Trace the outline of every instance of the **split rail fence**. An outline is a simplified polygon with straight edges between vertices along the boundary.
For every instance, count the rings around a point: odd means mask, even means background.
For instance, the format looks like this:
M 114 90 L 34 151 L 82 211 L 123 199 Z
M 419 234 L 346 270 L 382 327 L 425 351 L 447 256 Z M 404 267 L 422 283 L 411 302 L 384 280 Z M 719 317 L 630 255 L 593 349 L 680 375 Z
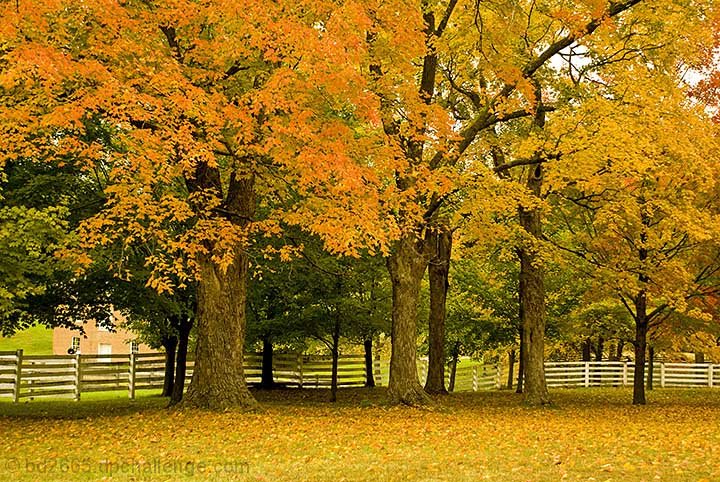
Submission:
M 87 354 L 79 355 L 24 355 L 21 349 L 16 352 L 0 352 L 0 397 L 8 397 L 15 401 L 40 397 L 69 397 L 79 401 L 82 393 L 101 391 L 127 391 L 130 398 L 134 398 L 137 390 L 156 389 L 162 388 L 164 381 L 165 355 L 160 353 L 121 355 Z M 549 387 L 627 386 L 632 384 L 634 366 L 631 362 L 546 362 L 546 378 Z M 276 383 L 289 387 L 310 388 L 329 388 L 331 381 L 331 358 L 327 356 L 284 354 L 276 354 L 273 358 L 273 376 Z M 660 387 L 720 387 L 720 364 L 656 363 L 654 367 L 654 381 Z M 496 365 L 482 365 L 464 360 L 457 366 L 454 391 L 477 391 L 501 388 L 508 374 Z M 364 355 L 342 355 L 338 364 L 338 387 L 363 387 L 367 377 Z M 262 353 L 247 353 L 245 359 L 245 371 L 248 383 L 257 385 L 261 379 Z M 376 358 L 373 362 L 373 376 L 377 386 L 387 385 L 389 371 L 388 362 Z M 427 360 L 418 360 L 419 381 L 424 382 L 427 375 Z M 189 361 L 185 383 L 189 383 L 194 363 Z M 446 383 L 449 383 L 449 370 L 446 370 Z

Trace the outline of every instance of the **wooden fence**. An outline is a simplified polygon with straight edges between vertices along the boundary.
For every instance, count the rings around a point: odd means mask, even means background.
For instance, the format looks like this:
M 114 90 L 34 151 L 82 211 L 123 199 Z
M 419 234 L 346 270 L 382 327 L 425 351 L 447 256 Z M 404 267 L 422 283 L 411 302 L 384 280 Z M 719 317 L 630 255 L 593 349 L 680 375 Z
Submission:
M 28 356 L 20 350 L 16 352 L 0 352 L 0 397 L 11 397 L 15 402 L 23 399 L 49 396 L 79 399 L 82 393 L 97 391 L 127 390 L 131 399 L 137 390 L 162 388 L 164 382 L 165 368 L 165 355 L 161 353 L 122 355 L 56 355 Z M 331 387 L 331 357 L 288 354 L 276 354 L 273 361 L 274 382 L 292 387 L 319 388 Z M 339 358 L 338 373 L 338 387 L 356 387 L 364 385 L 366 378 L 364 357 L 360 355 L 346 355 Z M 262 354 L 250 353 L 245 356 L 245 371 L 248 383 L 255 384 L 261 381 Z M 185 384 L 189 383 L 192 376 L 194 362 L 189 360 Z
M 558 362 L 546 363 L 546 379 L 549 387 L 581 387 L 604 386 L 628 386 L 633 384 L 634 378 L 634 362 L 625 362 L 603 361 L 599 362 Z M 720 366 L 709 363 L 698 364 L 690 363 L 653 363 L 653 384 L 662 388 L 669 387 L 720 387 Z M 648 365 L 644 371 L 646 382 L 649 374 Z
M 165 355 L 161 353 L 122 355 L 72 355 L 28 356 L 18 352 L 0 352 L 0 397 L 9 397 L 16 401 L 48 396 L 80 399 L 82 393 L 97 391 L 127 391 L 131 399 L 137 390 L 162 388 L 164 380 Z M 633 383 L 633 362 L 546 362 L 546 378 L 549 387 L 629 386 Z M 325 356 L 286 354 L 275 354 L 273 361 L 274 382 L 290 387 L 309 388 L 329 388 L 331 381 L 331 357 Z M 656 363 L 654 367 L 654 380 L 657 387 L 720 387 L 720 364 Z M 500 366 L 479 364 L 465 359 L 456 368 L 455 391 L 476 391 L 502 388 L 507 376 Z M 338 387 L 360 387 L 366 383 L 366 369 L 363 355 L 342 355 L 338 365 Z M 247 353 L 245 359 L 245 373 L 249 384 L 258 384 L 261 380 L 262 353 Z M 376 386 L 388 385 L 389 363 L 376 358 L 373 362 L 373 374 Z M 427 360 L 418 360 L 418 378 L 423 384 L 427 374 Z M 193 370 L 193 362 L 189 360 L 185 384 L 189 383 Z M 449 384 L 449 370 L 446 370 L 446 384 Z

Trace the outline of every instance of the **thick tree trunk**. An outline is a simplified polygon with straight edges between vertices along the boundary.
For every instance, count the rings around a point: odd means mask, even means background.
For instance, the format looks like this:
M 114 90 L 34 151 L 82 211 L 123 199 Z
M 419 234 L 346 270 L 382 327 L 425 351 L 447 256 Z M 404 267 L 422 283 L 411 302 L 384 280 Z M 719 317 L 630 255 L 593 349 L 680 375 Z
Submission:
M 587 362 L 591 361 L 591 342 L 590 338 L 586 338 L 583 343 L 582 346 L 582 361 Z
M 176 350 L 178 342 L 177 335 L 163 337 L 161 342 L 165 352 L 165 361 L 164 380 L 162 396 L 166 397 L 170 397 L 173 391 L 175 376 L 174 372 L 175 368 Z
M 372 336 L 367 336 L 364 341 L 364 356 L 366 376 L 365 386 L 369 388 L 375 387 L 375 383 L 373 369 L 373 349 Z
M 696 364 L 700 364 L 705 363 L 705 357 L 704 352 L 695 352 L 694 354 L 695 362 Z
M 644 379 L 645 371 L 648 325 L 646 295 L 642 290 L 635 299 L 635 315 L 636 331 L 634 343 L 635 360 L 633 390 L 633 405 L 642 405 L 646 404 L 645 389 L 645 381 Z
M 514 348 L 508 352 L 508 368 L 507 387 L 510 391 L 513 387 L 513 380 L 515 360 L 515 356 L 516 354 Z
M 256 408 L 258 404 L 248 390 L 243 369 L 243 358 L 246 324 L 246 310 L 249 258 L 246 248 L 240 241 L 233 247 L 233 255 L 227 264 L 220 266 L 211 256 L 225 253 L 217 252 L 218 247 L 210 239 L 207 243 L 208 253 L 199 254 L 196 259 L 198 270 L 196 322 L 197 326 L 197 341 L 195 363 L 192 379 L 182 403 L 183 406 L 214 409 L 239 408 Z M 254 217 L 256 201 L 253 176 L 240 172 L 232 172 L 227 181 L 222 180 L 218 167 L 212 167 L 205 163 L 198 163 L 194 175 L 186 177 L 186 184 L 190 193 L 215 191 L 223 201 L 214 216 L 221 216 L 239 230 L 246 231 Z M 238 168 L 252 165 L 253 159 L 247 159 Z M 227 184 L 227 195 L 222 194 Z M 200 212 L 204 212 L 201 205 Z
M 266 389 L 271 389 L 275 386 L 273 374 L 273 344 L 270 336 L 266 335 L 262 336 L 263 345 L 261 375 L 261 388 Z
M 536 248 L 529 243 L 520 249 L 520 301 L 522 308 L 523 339 L 526 347 L 524 365 L 524 388 L 525 402 L 532 405 L 548 404 L 550 399 L 546 384 L 544 368 L 545 304 L 544 272 Z M 520 208 L 520 224 L 531 238 L 534 243 L 542 238 L 541 215 L 539 208 L 526 209 Z M 543 172 L 542 165 L 537 164 L 528 178 L 527 186 L 536 197 L 540 197 Z
M 332 356 L 331 381 L 331 393 L 330 402 L 337 402 L 338 377 L 339 348 L 340 328 L 340 319 L 337 313 L 333 329 L 332 340 L 332 348 L 331 352 Z
M 520 340 L 519 345 L 519 350 L 518 371 L 516 393 L 521 394 L 523 393 L 524 377 L 524 363 L 526 355 L 525 354 L 525 346 L 522 326 L 520 326 L 519 331 Z M 521 313 L 521 320 L 522 318 L 522 311 Z
M 446 394 L 445 381 L 445 326 L 447 293 L 449 284 L 448 279 L 452 245 L 452 231 L 434 232 L 430 237 L 430 242 L 436 246 L 435 254 L 430 261 L 428 269 L 429 273 L 430 304 L 429 327 L 429 351 L 428 374 L 425 386 L 425 392 L 432 394 Z
M 182 400 L 184 394 L 187 364 L 187 358 L 190 333 L 193 325 L 193 319 L 186 315 L 181 317 L 178 332 L 178 343 L 175 378 L 176 382 L 173 389 L 170 404 L 174 405 L 178 403 Z
M 411 405 L 424 404 L 430 401 L 419 382 L 416 363 L 417 309 L 422 278 L 429 260 L 425 242 L 411 235 L 402 237 L 396 244 L 394 251 L 386 261 L 392 284 L 392 327 L 391 332 L 392 346 L 388 392 L 390 402 Z
M 206 256 L 202 255 L 198 261 L 201 279 L 198 283 L 197 310 L 198 335 L 194 370 L 191 382 L 182 403 L 185 406 L 214 409 L 224 409 L 233 407 L 248 408 L 255 408 L 258 404 L 250 393 L 246 384 L 243 366 L 243 355 L 245 335 L 248 258 L 246 252 L 237 254 L 231 264 L 224 270 L 215 264 Z
M 449 392 L 454 392 L 456 376 L 458 360 L 459 356 L 459 351 L 460 343 L 456 342 L 453 347 L 452 353 L 450 374 L 449 381 Z

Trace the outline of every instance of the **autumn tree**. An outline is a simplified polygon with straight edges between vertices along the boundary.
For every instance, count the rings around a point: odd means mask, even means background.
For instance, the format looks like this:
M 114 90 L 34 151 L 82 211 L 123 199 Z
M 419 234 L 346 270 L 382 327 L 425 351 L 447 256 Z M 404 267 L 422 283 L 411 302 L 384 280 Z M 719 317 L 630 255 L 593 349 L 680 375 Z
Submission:
M 714 293 L 715 275 L 720 267 L 717 256 L 718 214 L 715 206 L 718 193 L 716 163 L 707 160 L 717 157 L 717 145 L 710 125 L 701 109 L 686 105 L 685 91 L 678 87 L 674 72 L 656 68 L 638 69 L 629 74 L 615 73 L 615 80 L 631 74 L 632 81 L 608 88 L 608 95 L 591 99 L 579 110 L 578 129 L 561 142 L 573 151 L 565 160 L 584 167 L 560 197 L 573 208 L 563 210 L 568 218 L 573 213 L 584 218 L 574 224 L 585 226 L 568 237 L 569 245 L 560 244 L 563 249 L 580 257 L 593 269 L 594 289 L 613 295 L 623 304 L 634 321 L 635 378 L 633 404 L 645 404 L 644 379 L 648 331 L 663 322 L 669 314 L 677 312 L 700 318 L 706 316 L 691 300 Z M 605 113 L 600 117 L 587 118 L 586 109 Z M 617 125 L 633 126 L 632 130 L 618 131 Z M 573 210 L 580 203 L 584 210 Z M 616 90 L 622 84 L 622 94 Z M 595 140 L 606 139 L 602 144 Z
M 363 246 L 384 244 L 389 232 L 378 219 L 375 198 L 364 188 L 378 179 L 365 166 L 384 149 L 375 140 L 378 123 L 373 100 L 366 94 L 365 83 L 352 69 L 356 47 L 365 43 L 365 32 L 359 29 L 355 4 L 304 2 L 261 4 L 254 2 L 104 2 L 20 2 L 0 4 L 0 50 L 2 100 L 0 119 L 3 140 L 0 162 L 3 166 L 23 155 L 37 160 L 70 162 L 87 170 L 100 165 L 108 172 L 105 208 L 78 231 L 84 247 L 142 244 L 149 249 L 150 286 L 161 292 L 183 288 L 196 279 L 198 339 L 194 375 L 184 401 L 187 405 L 216 408 L 256 405 L 245 384 L 242 361 L 245 330 L 249 240 L 254 233 L 277 233 L 280 220 L 305 226 L 323 237 L 332 252 L 352 252 Z M 273 211 L 264 219 L 255 218 L 257 206 L 276 196 L 295 199 L 292 208 Z M 91 117 L 112 132 L 111 147 L 88 138 L 85 121 Z M 112 265 L 114 272 L 124 275 L 122 255 Z M 75 260 L 88 264 L 88 253 L 75 253 Z
M 403 235 L 393 245 L 388 261 L 394 295 L 391 369 L 389 393 L 394 402 L 423 403 L 426 399 L 417 380 L 415 361 L 416 309 L 420 282 L 437 245 L 436 236 L 447 230 L 442 209 L 466 183 L 473 164 L 485 154 L 480 141 L 497 127 L 518 119 L 535 119 L 541 124 L 543 115 L 553 109 L 555 86 L 546 79 L 566 75 L 554 68 L 551 60 L 571 48 L 581 45 L 602 55 L 622 41 L 614 34 L 625 25 L 654 21 L 656 13 L 648 11 L 635 14 L 624 14 L 642 1 L 636 0 L 621 2 L 579 2 L 568 7 L 549 2 L 539 6 L 536 2 L 491 4 L 452 1 L 435 3 L 421 2 L 417 5 L 401 5 L 408 10 L 401 25 L 387 15 L 386 8 L 368 7 L 369 26 L 367 38 L 370 56 L 367 71 L 381 106 L 383 126 L 389 143 L 397 151 L 390 193 L 399 205 L 392 213 Z M 529 350 L 532 365 L 528 401 L 539 404 L 548 400 L 543 378 L 541 339 L 543 308 L 540 267 L 534 271 L 536 255 L 529 251 L 525 262 L 529 290 L 524 297 L 528 309 L 528 333 L 537 345 Z M 540 237 L 534 203 L 522 204 L 531 236 Z M 530 191 L 541 186 L 542 166 L 536 162 L 535 175 L 526 178 Z M 387 48 L 387 38 L 406 38 L 406 49 L 390 52 Z M 493 205 L 495 200 L 490 198 L 477 208 L 483 210 Z M 512 158 L 509 168 L 522 160 Z

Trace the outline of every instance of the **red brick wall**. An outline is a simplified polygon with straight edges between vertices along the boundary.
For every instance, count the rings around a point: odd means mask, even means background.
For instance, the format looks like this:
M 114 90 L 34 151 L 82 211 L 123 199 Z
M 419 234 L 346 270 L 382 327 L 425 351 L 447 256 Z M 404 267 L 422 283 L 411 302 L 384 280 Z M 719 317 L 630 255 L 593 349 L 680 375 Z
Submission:
M 67 354 L 67 350 L 71 347 L 73 337 L 80 337 L 80 354 L 95 354 L 99 353 L 99 344 L 110 344 L 112 354 L 129 354 L 131 350 L 130 342 L 138 337 L 132 333 L 117 327 L 115 332 L 104 331 L 98 328 L 94 320 L 90 320 L 84 324 L 85 335 L 81 335 L 79 331 L 66 328 L 55 328 L 53 331 L 53 353 L 57 355 Z M 155 351 L 148 346 L 141 343 L 139 346 L 139 353 L 146 353 Z M 122 315 L 118 312 L 114 312 L 113 315 L 116 319 L 116 323 L 121 323 L 123 319 Z

